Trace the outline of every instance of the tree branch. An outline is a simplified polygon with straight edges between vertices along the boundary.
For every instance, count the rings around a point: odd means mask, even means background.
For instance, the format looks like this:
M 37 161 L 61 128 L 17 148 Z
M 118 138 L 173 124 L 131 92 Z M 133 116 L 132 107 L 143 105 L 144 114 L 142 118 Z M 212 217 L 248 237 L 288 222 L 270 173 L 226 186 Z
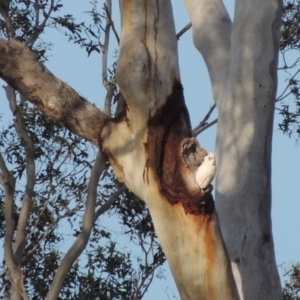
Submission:
M 4 19 L 7 31 L 7 37 L 12 40 L 16 39 L 15 38 L 15 32 L 13 24 L 11 19 L 9 15 L 9 10 L 10 0 L 3 0 L 1 1 L 0 2 L 0 13 Z
M 119 196 L 120 195 L 128 188 L 124 185 L 120 187 L 106 202 L 96 211 L 94 220 L 96 221 L 98 218 L 110 208 Z
M 67 253 L 63 259 L 57 271 L 51 286 L 47 295 L 47 299 L 57 299 L 65 279 L 70 269 L 75 261 L 79 256 L 85 248 L 88 242 L 92 229 L 94 225 L 95 209 L 97 194 L 97 188 L 99 179 L 106 166 L 105 160 L 102 154 L 99 152 L 91 172 L 91 176 L 89 181 L 88 188 L 87 201 L 86 208 L 83 219 L 82 231 L 81 232 Z
M 182 35 L 192 27 L 192 24 L 190 23 L 186 25 L 183 29 L 178 32 L 176 36 L 178 40 L 179 40 Z
M 140 282 L 137 287 L 135 293 L 134 300 L 143 299 L 143 297 L 147 291 L 152 281 L 153 281 L 154 275 L 156 268 L 160 266 L 161 264 L 159 260 L 155 262 L 155 254 L 153 249 L 154 245 L 154 238 L 152 235 L 148 250 L 146 250 L 145 245 L 145 241 L 140 235 L 139 237 L 139 244 L 141 247 L 145 257 L 144 261 L 145 263 L 146 268 L 142 272 L 141 270 L 140 278 Z M 152 258 L 152 263 L 148 261 L 148 257 L 151 250 Z
M 17 266 L 14 260 L 12 247 L 14 230 L 15 230 L 15 222 L 13 216 L 13 198 L 15 190 L 15 179 L 12 175 L 8 170 L 5 163 L 1 153 L 0 154 L 0 182 L 3 187 L 5 194 L 5 201 L 4 212 L 6 227 L 4 244 L 5 260 L 10 273 L 12 269 L 16 270 Z
M 51 232 L 61 220 L 65 218 L 73 215 L 80 210 L 80 201 L 74 208 L 68 211 L 63 215 L 58 217 L 50 224 L 46 230 L 41 236 L 37 238 L 34 246 L 30 248 L 31 247 L 27 247 L 26 250 L 26 258 L 30 257 L 36 251 L 40 245 L 48 236 Z M 27 239 L 31 238 L 30 237 L 28 234 Z
M 45 17 L 44 18 L 43 22 L 40 24 L 39 23 L 39 11 L 40 11 L 38 2 L 36 1 L 35 5 L 36 13 L 36 25 L 34 30 L 32 34 L 28 39 L 25 44 L 27 45 L 25 46 L 32 46 L 35 42 L 41 33 L 43 32 L 47 22 L 54 8 L 54 0 L 51 0 L 49 9 L 47 13 L 44 11 L 43 13 Z
M 13 280 L 9 272 L 8 273 L 5 269 L 7 277 L 16 293 L 14 292 L 11 293 L 11 300 L 15 300 L 20 299 L 20 300 L 24 299 L 25 300 L 29 300 L 29 298 L 26 290 L 24 284 L 24 279 L 23 270 L 19 267 L 18 267 L 20 275 L 19 277 L 21 278 L 20 283 L 21 281 L 21 286 L 18 286 Z
M 27 131 L 24 123 L 22 114 L 21 109 L 17 107 L 16 96 L 15 90 L 11 86 L 7 86 L 3 88 L 5 89 L 7 98 L 9 102 L 10 108 L 12 112 L 16 119 L 16 124 L 15 128 L 18 136 L 24 148 L 25 148 L 27 165 L 26 170 L 27 179 L 25 193 L 23 197 L 22 206 L 20 214 L 17 228 L 16 239 L 14 247 L 14 258 L 16 262 L 19 266 L 22 260 L 22 255 L 25 248 L 26 240 L 26 233 L 27 221 L 31 205 L 34 190 L 35 180 L 35 166 L 34 153 L 35 151 L 33 143 Z
M 216 107 L 216 104 L 214 104 L 210 109 L 203 119 L 193 130 L 194 137 L 195 136 L 196 136 L 200 133 L 197 133 L 199 130 L 200 129 L 206 125 L 208 120 L 210 117 L 212 113 Z
M 44 202 L 43 207 L 37 217 L 35 222 L 34 223 L 34 224 L 30 231 L 27 235 L 26 237 L 26 241 L 28 241 L 31 237 L 37 228 L 38 225 L 45 211 L 46 210 L 49 203 L 49 200 L 48 200 Z
M 74 133 L 88 140 L 99 147 L 99 138 L 102 130 L 106 123 L 110 118 L 93 105 L 81 97 L 76 91 L 53 75 L 43 64 L 39 62 L 37 56 L 22 44 L 17 42 L 10 42 L 0 39 L 0 77 L 26 97 L 30 101 L 36 105 L 45 115 L 62 124 Z
M 276 102 L 282 101 L 285 98 L 290 94 L 292 93 L 290 92 L 286 94 L 286 92 L 291 85 L 291 83 L 296 76 L 297 76 L 300 71 L 300 69 L 298 69 L 293 76 L 288 79 L 288 83 L 282 93 L 279 95 L 275 101 Z
M 110 116 L 111 116 L 111 104 L 112 102 L 114 85 L 107 79 L 107 59 L 109 42 L 110 32 L 111 23 L 110 21 L 111 9 L 112 5 L 111 4 L 111 0 L 107 0 L 104 4 L 104 10 L 106 13 L 106 20 L 105 35 L 104 42 L 102 50 L 103 50 L 102 59 L 102 82 L 107 92 L 106 94 L 105 101 L 105 113 Z
M 200 128 L 196 130 L 193 131 L 193 133 L 196 137 L 197 136 L 204 131 L 218 122 L 218 119 L 215 119 L 215 120 L 209 123 L 208 123 Z
M 115 28 L 114 23 L 111 17 L 111 9 L 110 12 L 106 11 L 106 16 L 108 19 L 112 28 L 112 30 L 116 38 L 118 44 L 120 43 L 120 39 L 118 34 Z M 106 10 L 106 8 L 104 5 L 104 9 Z M 108 1 L 111 3 L 111 0 Z
M 16 239 L 14 246 L 14 263 L 18 266 L 20 266 L 22 259 L 22 255 L 25 248 L 26 242 L 26 233 L 27 221 L 31 205 L 31 201 L 33 196 L 33 191 L 35 183 L 35 171 L 34 150 L 34 146 L 31 139 L 28 134 L 25 125 L 23 121 L 23 117 L 20 109 L 17 108 L 16 97 L 15 91 L 12 87 L 8 86 L 4 86 L 7 98 L 9 102 L 10 108 L 12 112 L 16 119 L 16 124 L 15 128 L 19 138 L 25 149 L 26 153 L 27 166 L 26 168 L 27 178 L 26 189 L 23 198 L 21 211 L 19 217 L 17 228 Z M 13 290 L 11 294 L 12 299 L 16 299 L 20 298 L 20 293 L 25 299 L 27 294 L 23 285 L 23 282 L 20 278 L 20 274 L 16 274 L 18 282 L 16 283 L 12 276 L 13 285 L 16 290 Z M 21 288 L 22 293 L 19 292 Z M 10 242 L 12 246 L 12 241 L 10 241 Z M 13 197 L 12 202 L 13 204 Z
M 7 275 L 12 285 L 11 298 L 12 300 L 19 299 L 22 295 L 25 299 L 27 294 L 24 287 L 19 267 L 16 262 L 13 253 L 12 245 L 13 243 L 13 237 L 15 229 L 15 222 L 13 216 L 13 209 L 15 186 L 15 179 L 9 171 L 6 166 L 6 165 L 4 160 L 0 152 L 0 182 L 5 192 L 5 199 L 4 212 L 6 227 L 5 231 L 4 248 L 5 263 L 6 263 L 8 269 L 7 271 Z

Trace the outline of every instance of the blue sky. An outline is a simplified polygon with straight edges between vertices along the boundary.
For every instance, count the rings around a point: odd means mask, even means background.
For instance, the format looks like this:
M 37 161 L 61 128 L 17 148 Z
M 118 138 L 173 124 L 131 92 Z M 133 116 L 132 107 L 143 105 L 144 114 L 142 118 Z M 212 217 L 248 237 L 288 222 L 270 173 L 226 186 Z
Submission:
M 298 189 L 300 162 L 299 147 L 294 140 L 285 136 L 278 129 L 279 118 L 277 114 L 275 117 L 272 162 L 272 185 L 273 201 L 272 210 L 273 230 L 275 245 L 275 252 L 280 273 L 283 274 L 289 263 L 300 261 L 300 237 L 298 232 L 300 227 L 299 213 L 300 209 L 300 198 Z M 54 46 L 48 61 L 46 65 L 55 75 L 73 87 L 82 95 L 102 109 L 105 92 L 101 82 L 101 56 L 93 54 L 88 58 L 85 51 L 75 45 L 68 43 L 66 38 L 55 30 L 50 30 L 42 37 L 46 40 L 53 42 Z M 193 45 L 190 30 L 179 40 L 179 55 L 181 75 L 187 105 L 193 126 L 199 123 L 213 103 L 208 73 L 202 58 Z M 168 274 L 168 280 L 156 281 L 152 284 L 149 292 L 144 299 L 149 300 L 155 297 L 162 299 L 168 299 L 167 295 L 172 296 L 171 290 L 176 293 L 176 289 L 172 279 Z M 75 0 L 64 0 L 64 6 L 67 12 L 78 16 L 78 20 L 83 20 L 87 16 L 81 13 L 89 9 L 89 1 Z M 182 1 L 172 0 L 177 32 L 190 22 Z M 216 129 L 215 125 L 199 136 L 200 144 L 210 152 L 214 152 Z M 11 116 L 3 90 L 0 90 L 1 112 L 5 114 L 5 119 Z M 113 35 L 111 35 L 111 52 L 109 66 L 113 61 L 113 50 L 117 47 Z M 223 1 L 233 17 L 233 0 Z M 280 74 L 278 94 L 283 89 L 285 76 Z M 117 14 L 117 1 L 113 1 L 117 29 L 118 29 Z M 102 8 L 102 1 L 99 1 L 99 8 Z M 104 226 L 110 227 L 110 223 Z

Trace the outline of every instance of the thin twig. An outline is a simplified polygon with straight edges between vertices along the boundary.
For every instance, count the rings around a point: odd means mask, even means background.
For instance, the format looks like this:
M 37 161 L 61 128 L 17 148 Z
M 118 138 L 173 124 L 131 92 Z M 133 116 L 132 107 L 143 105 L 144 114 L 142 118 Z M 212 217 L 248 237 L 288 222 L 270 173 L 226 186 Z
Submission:
M 37 218 L 34 225 L 33 226 L 31 230 L 31 231 L 27 234 L 26 239 L 27 242 L 35 231 L 42 216 L 48 205 L 49 201 L 50 200 L 46 201 L 45 202 L 42 209 Z
M 215 120 L 207 124 L 201 128 L 200 128 L 196 131 L 194 131 L 194 135 L 197 136 L 204 131 L 210 127 L 217 123 L 218 119 L 216 118 Z
M 40 238 L 37 239 L 34 246 L 31 250 L 28 250 L 28 246 L 27 248 L 26 255 L 27 258 L 31 256 L 36 250 L 39 246 L 47 237 L 50 233 L 53 228 L 64 218 L 74 215 L 80 208 L 80 203 L 78 203 L 76 207 L 69 211 L 64 214 L 64 215 L 57 217 L 57 219 L 51 223 L 47 229 Z
M 213 104 L 212 106 L 201 122 L 193 129 L 193 132 L 194 136 L 197 136 L 199 133 L 196 134 L 199 130 L 200 129 L 207 124 L 207 122 L 215 108 L 216 108 L 216 104 Z
M 300 59 L 300 58 L 298 58 L 292 63 L 294 64 L 292 64 L 288 66 L 289 65 L 285 65 L 282 67 L 278 67 L 277 70 L 281 70 L 286 71 L 290 69 L 292 69 L 299 65 Z
M 144 242 L 140 236 L 140 244 L 142 248 L 145 255 L 145 261 L 146 269 L 145 267 L 146 272 L 145 272 L 144 276 L 141 277 L 141 281 L 137 288 L 135 299 L 142 299 L 145 293 L 153 280 L 155 271 L 158 266 L 159 268 L 159 261 L 155 263 L 154 262 L 154 254 L 153 243 L 154 241 L 152 236 L 151 241 L 148 251 L 146 250 L 144 246 Z M 148 257 L 151 250 L 153 261 L 151 266 L 149 266 Z M 138 292 L 141 291 L 141 298 L 138 298 Z M 143 285 L 144 286 L 144 290 L 142 292 L 142 290 Z
M 290 93 L 287 93 L 289 94 L 284 96 L 285 93 L 290 86 L 290 81 L 294 79 L 300 71 L 300 69 L 298 69 L 296 73 L 290 78 L 289 77 L 289 82 L 282 93 L 281 93 L 280 97 L 279 95 L 275 101 L 276 102 L 278 102 L 282 100 L 287 97 Z
M 192 27 L 192 24 L 190 23 L 188 24 L 182 29 L 178 32 L 176 36 L 178 41 L 182 35 Z
M 292 69 L 298 65 L 300 60 L 299 56 L 291 65 L 288 65 L 286 61 L 285 54 L 282 50 L 281 52 L 283 61 L 284 62 L 283 67 L 278 67 L 278 70 L 285 70 Z
M 115 36 L 118 44 L 120 43 L 120 39 L 118 34 L 115 28 L 114 22 L 113 21 L 111 17 L 111 8 L 110 11 L 107 11 L 106 9 L 107 7 L 108 6 L 104 6 L 104 8 L 106 12 L 106 15 L 110 23 L 110 25 Z
M 44 16 L 45 16 L 43 21 L 40 25 L 36 26 L 36 27 L 32 34 L 25 43 L 26 46 L 32 46 L 35 42 L 41 33 L 43 32 L 47 22 L 54 8 L 54 0 L 51 0 L 50 6 L 48 11 L 46 14 L 44 11 Z M 39 11 L 39 7 L 35 8 Z M 39 15 L 40 14 L 36 12 L 36 14 L 37 14 Z M 37 23 L 38 25 L 38 20 Z
M 107 201 L 96 211 L 95 216 L 94 222 L 96 222 L 98 218 L 110 208 L 114 203 L 119 196 L 120 195 L 128 188 L 124 185 L 120 187 Z

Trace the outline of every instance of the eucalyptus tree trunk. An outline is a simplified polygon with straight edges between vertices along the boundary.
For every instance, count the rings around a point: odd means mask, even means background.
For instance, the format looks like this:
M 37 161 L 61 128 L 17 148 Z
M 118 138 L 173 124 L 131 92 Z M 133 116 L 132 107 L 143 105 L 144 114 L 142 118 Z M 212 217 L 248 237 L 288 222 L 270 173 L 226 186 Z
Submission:
M 232 23 L 221 0 L 185 0 L 192 22 L 195 47 L 202 53 L 209 71 L 215 100 L 219 112 L 216 149 L 218 168 L 216 184 L 216 205 L 220 218 L 222 232 L 232 263 L 233 271 L 241 299 L 249 299 L 274 300 L 283 298 L 275 259 L 271 220 L 271 155 L 274 106 L 277 87 L 277 66 L 282 5 L 280 0 L 253 1 L 237 0 L 235 6 L 235 15 Z
M 113 167 L 117 178 L 147 203 L 159 238 L 180 294 L 181 299 L 226 300 L 240 299 L 232 273 L 230 260 L 223 241 L 210 187 L 203 192 L 196 182 L 195 171 L 207 153 L 192 135 L 189 116 L 185 105 L 178 64 L 177 42 L 171 4 L 170 0 L 152 1 L 124 0 L 121 4 L 122 29 L 116 77 L 125 105 L 115 118 L 111 118 L 82 98 L 70 87 L 58 79 L 39 62 L 37 57 L 22 44 L 0 40 L 0 77 L 21 93 L 47 115 L 63 124 L 73 132 L 97 145 Z M 195 44 L 204 57 L 210 73 L 215 100 L 219 110 L 219 120 L 217 144 L 217 204 L 221 215 L 222 229 L 233 264 L 236 282 L 242 299 L 281 299 L 280 286 L 274 257 L 270 213 L 270 164 L 272 125 L 276 84 L 276 73 L 281 2 L 275 1 L 237 1 L 235 20 L 232 25 L 221 0 L 185 0 L 193 26 Z
M 125 110 L 118 120 L 111 121 L 102 132 L 102 150 L 109 158 L 119 180 L 125 183 L 127 187 L 147 203 L 157 233 L 182 299 L 238 299 L 230 265 L 220 232 L 218 220 L 210 191 L 202 196 L 201 190 L 195 180 L 195 168 L 198 163 L 191 158 L 196 155 L 201 163 L 206 152 L 198 146 L 196 140 L 192 137 L 189 116 L 184 101 L 178 65 L 177 42 L 171 4 L 169 0 L 143 3 L 136 1 L 122 1 L 121 10 L 122 28 L 116 78 L 127 105 Z

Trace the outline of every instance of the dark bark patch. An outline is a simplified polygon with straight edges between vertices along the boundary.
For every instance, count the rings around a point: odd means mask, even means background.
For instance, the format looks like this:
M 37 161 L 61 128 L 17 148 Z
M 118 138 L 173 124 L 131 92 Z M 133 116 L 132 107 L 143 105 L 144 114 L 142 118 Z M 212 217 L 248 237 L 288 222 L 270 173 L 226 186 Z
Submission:
M 266 243 L 270 243 L 271 241 L 271 235 L 270 234 L 265 232 L 263 235 L 263 241 Z
M 234 262 L 238 264 L 240 263 L 240 259 L 238 257 L 234 259 Z
M 153 169 L 157 177 L 157 181 L 160 185 L 161 192 L 172 205 L 181 202 L 186 212 L 193 214 L 211 214 L 214 209 L 214 203 L 209 189 L 203 196 L 201 190 L 198 186 L 189 184 L 188 182 L 194 174 L 193 173 L 198 165 L 203 161 L 206 151 L 200 147 L 196 139 L 192 137 L 192 131 L 188 112 L 184 102 L 183 89 L 180 82 L 175 81 L 171 95 L 167 98 L 166 105 L 159 110 L 155 116 L 149 119 L 148 126 L 149 130 L 147 143 L 145 145 L 145 152 L 149 154 L 145 167 L 145 171 L 149 168 Z

